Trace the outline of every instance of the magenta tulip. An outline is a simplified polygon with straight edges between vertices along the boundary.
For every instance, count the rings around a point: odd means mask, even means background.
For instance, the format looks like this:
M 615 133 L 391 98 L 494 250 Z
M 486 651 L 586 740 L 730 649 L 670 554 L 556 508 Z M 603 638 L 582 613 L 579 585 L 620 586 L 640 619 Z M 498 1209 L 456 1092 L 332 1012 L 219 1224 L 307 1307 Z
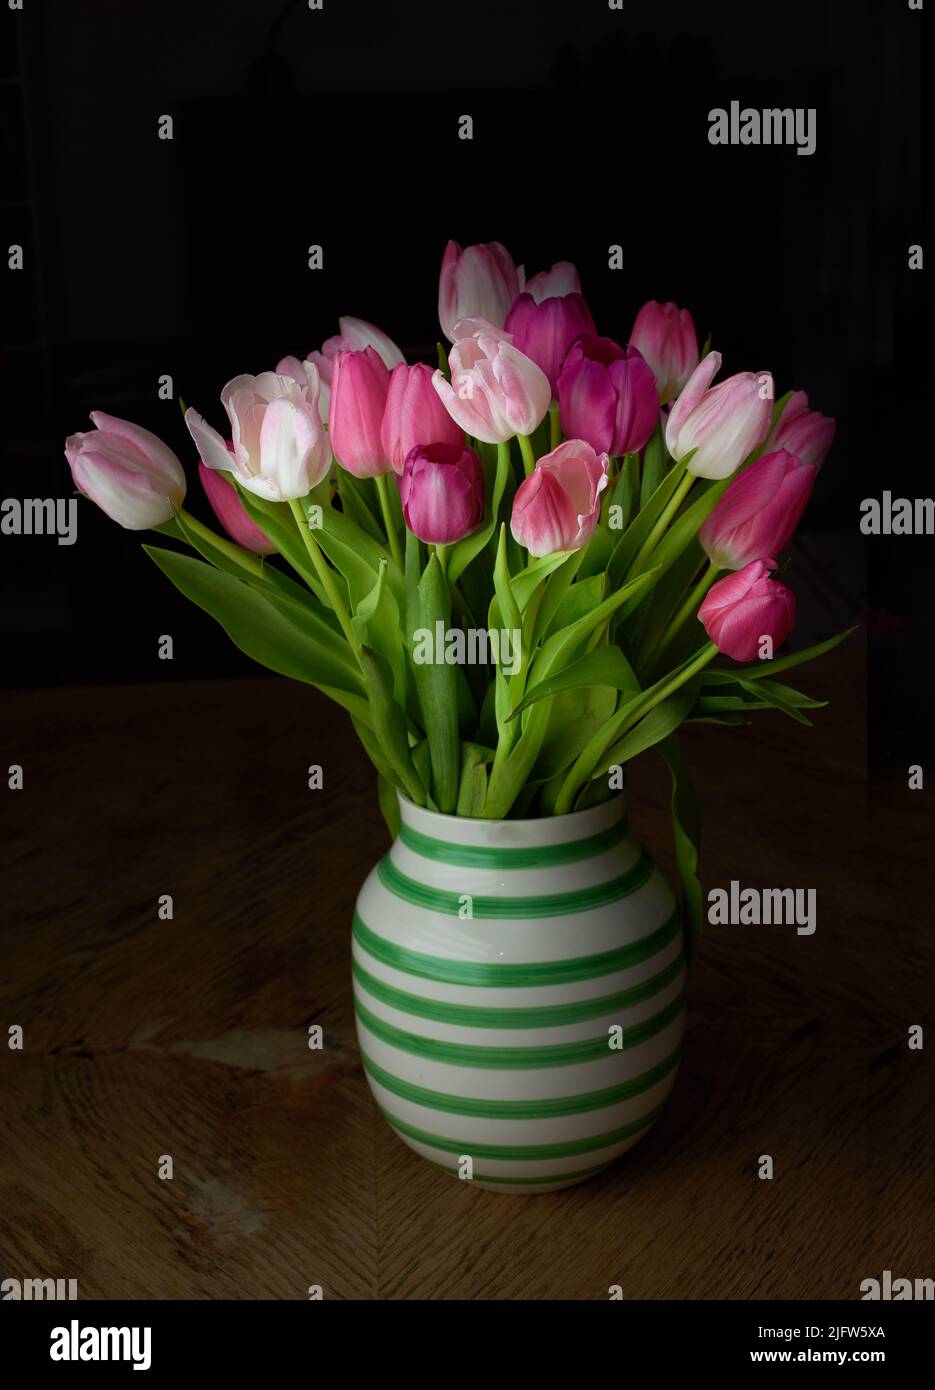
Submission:
M 538 365 L 512 345 L 509 335 L 480 320 L 467 319 L 457 323 L 458 338 L 449 354 L 450 383 L 439 369 L 433 374 L 433 385 L 448 413 L 469 434 L 487 443 L 503 443 L 518 434 L 530 435 L 544 418 L 551 400 L 549 380 Z
M 173 451 L 151 432 L 128 421 L 93 410 L 91 419 L 95 427 L 92 431 L 75 433 L 65 441 L 65 453 L 76 488 L 91 499 L 113 520 L 126 529 L 141 530 L 157 526 L 170 520 L 180 508 L 186 492 L 186 480 L 181 464 Z
M 481 521 L 484 510 L 484 474 L 480 459 L 474 450 L 461 444 L 435 442 L 414 447 L 406 457 L 399 487 L 404 518 L 408 529 L 422 541 L 443 545 L 457 541 L 473 532 Z
M 537 304 L 547 299 L 581 293 L 581 284 L 577 269 L 571 262 L 562 261 L 554 264 L 548 272 L 539 272 L 526 281 L 525 289 Z
M 329 433 L 334 456 L 342 467 L 359 478 L 381 476 L 390 471 L 390 463 L 383 450 L 381 432 L 389 384 L 389 372 L 376 350 L 370 346 L 360 351 L 340 351 L 334 361 L 329 412 Z
M 608 483 L 609 460 L 606 453 L 598 454 L 585 440 L 573 439 L 565 442 L 537 462 L 534 469 L 517 490 L 512 507 L 511 530 L 514 538 L 534 556 L 539 557 L 561 551 L 576 551 L 588 542 L 598 521 L 601 495 Z
M 752 562 L 736 573 L 728 575 L 713 585 L 699 608 L 698 616 L 708 635 L 721 652 L 740 662 L 748 662 L 760 657 L 764 638 L 770 638 L 770 650 L 775 650 L 783 643 L 794 625 L 796 605 L 794 595 L 785 585 L 768 577 L 775 566 L 775 560 L 761 558 Z
M 558 393 L 562 430 L 567 437 L 585 439 L 596 450 L 613 456 L 639 451 L 649 439 L 659 415 L 659 401 L 653 371 L 636 348 L 624 349 L 611 339 L 584 332 L 570 347 L 558 378 Z
M 549 297 L 537 302 L 529 292 L 524 292 L 515 301 L 506 319 L 505 330 L 512 335 L 514 345 L 538 365 L 549 379 L 553 400 L 557 399 L 558 377 L 569 348 L 581 333 L 595 334 L 594 321 L 584 300 L 579 293 L 570 293 L 562 297 Z
M 788 400 L 769 438 L 769 445 L 777 448 L 781 447 L 796 455 L 802 461 L 820 468 L 828 454 L 836 433 L 836 421 L 808 408 L 808 395 L 803 391 L 796 391 Z
M 719 569 L 740 570 L 758 557 L 780 554 L 793 535 L 811 494 L 818 470 L 783 449 L 762 456 L 735 478 L 699 530 L 698 539 L 713 564 Z
M 227 475 L 206 466 L 203 461 L 199 461 L 198 470 L 200 481 L 216 517 L 227 533 L 238 545 L 256 554 L 263 555 L 274 553 L 276 548 L 247 513 L 233 483 Z
M 672 302 L 662 304 L 649 300 L 638 312 L 630 336 L 630 345 L 638 349 L 653 370 L 661 402 L 665 403 L 677 397 L 699 362 L 698 340 L 691 313 Z
M 482 319 L 500 329 L 512 304 L 524 287 L 524 276 L 522 268 L 518 270 L 505 246 L 498 242 L 462 247 L 455 241 L 449 241 L 444 252 L 440 273 L 438 306 L 439 320 L 445 336 L 453 343 L 456 339 L 455 326 L 464 318 Z
M 696 451 L 686 467 L 689 473 L 709 479 L 722 479 L 730 476 L 768 436 L 774 402 L 773 381 L 770 373 L 741 372 L 712 388 L 709 384 L 721 366 L 721 354 L 712 350 L 698 365 L 669 412 L 665 433 L 667 448 L 674 459 L 681 460 L 692 450 Z
M 446 410 L 432 384 L 433 370 L 424 363 L 412 365 L 399 364 L 391 371 L 381 430 L 382 450 L 396 474 L 402 475 L 406 456 L 417 446 L 440 442 L 461 448 L 465 435 Z

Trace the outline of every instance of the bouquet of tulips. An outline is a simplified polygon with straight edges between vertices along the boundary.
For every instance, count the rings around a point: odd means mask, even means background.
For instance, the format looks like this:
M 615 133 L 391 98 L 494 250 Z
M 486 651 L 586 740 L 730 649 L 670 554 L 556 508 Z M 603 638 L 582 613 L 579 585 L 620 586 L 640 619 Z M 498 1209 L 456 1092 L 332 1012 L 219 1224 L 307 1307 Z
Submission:
M 418 805 L 459 816 L 501 819 L 565 814 L 613 795 L 630 760 L 655 745 L 672 770 L 676 850 L 689 916 L 701 913 L 697 868 L 698 813 L 676 734 L 684 722 L 737 724 L 770 707 L 808 724 L 804 710 L 819 703 L 776 679 L 781 672 L 828 649 L 846 634 L 792 655 L 774 656 L 794 626 L 795 596 L 772 576 L 802 514 L 836 429 L 798 390 L 776 400 L 770 372 L 742 372 L 715 384 L 722 356 L 699 346 L 691 314 L 673 304 L 645 303 L 624 346 L 598 334 L 574 267 L 565 261 L 527 280 L 500 243 L 463 248 L 451 241 L 440 266 L 439 320 L 451 347 L 436 367 L 410 363 L 383 332 L 363 320 L 342 318 L 339 334 L 303 360 L 285 356 L 274 370 L 230 380 L 220 396 L 229 422 L 221 433 L 191 407 L 185 413 L 206 495 L 225 534 L 210 530 L 185 509 L 186 478 L 177 456 L 148 430 L 95 411 L 94 430 L 68 438 L 66 452 L 76 486 L 125 528 L 156 530 L 194 551 L 143 547 L 180 591 L 218 620 L 238 647 L 271 670 L 315 686 L 345 708 L 379 776 L 381 805 L 392 831 L 398 823 L 397 789 Z

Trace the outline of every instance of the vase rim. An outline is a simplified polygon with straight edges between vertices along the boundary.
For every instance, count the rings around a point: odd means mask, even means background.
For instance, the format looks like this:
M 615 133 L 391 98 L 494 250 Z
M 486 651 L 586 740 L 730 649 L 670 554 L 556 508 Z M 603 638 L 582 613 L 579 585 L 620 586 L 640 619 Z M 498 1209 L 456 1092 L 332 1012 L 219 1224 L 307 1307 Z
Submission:
M 608 800 L 592 807 L 564 814 L 523 819 L 493 819 L 466 817 L 433 811 L 415 804 L 397 789 L 402 822 L 407 827 L 428 836 L 464 844 L 490 844 L 515 842 L 527 845 L 564 843 L 587 838 L 616 825 L 626 814 L 626 791 L 622 790 Z

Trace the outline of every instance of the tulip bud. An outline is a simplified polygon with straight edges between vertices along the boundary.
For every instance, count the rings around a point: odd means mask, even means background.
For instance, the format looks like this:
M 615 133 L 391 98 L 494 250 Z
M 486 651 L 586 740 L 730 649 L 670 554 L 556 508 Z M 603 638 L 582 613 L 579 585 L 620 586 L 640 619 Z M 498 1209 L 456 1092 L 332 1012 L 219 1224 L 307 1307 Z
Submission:
M 568 261 L 561 261 L 553 265 L 548 272 L 540 272 L 530 278 L 525 285 L 525 291 L 529 293 L 537 305 L 547 299 L 581 293 L 581 282 L 576 267 Z
M 698 540 L 717 569 L 739 570 L 761 556 L 780 554 L 792 536 L 810 497 L 818 470 L 783 449 L 762 456 L 735 478 L 699 530 Z
M 652 370 L 636 348 L 623 349 L 611 339 L 584 332 L 570 347 L 558 377 L 558 394 L 562 429 L 566 436 L 584 439 L 597 451 L 617 455 L 638 451 L 646 444 L 655 426 L 659 413 L 659 399 Z
M 208 467 L 200 460 L 198 467 L 199 477 L 208 500 L 218 520 L 231 538 L 242 547 L 260 555 L 275 553 L 276 548 L 247 513 L 234 485 L 225 474 Z
M 788 400 L 768 440 L 770 447 L 783 448 L 794 454 L 802 461 L 820 468 L 828 453 L 836 433 L 836 421 L 808 408 L 808 397 L 804 391 L 796 391 Z
M 446 410 L 432 384 L 433 370 L 422 362 L 409 367 L 404 363 L 392 368 L 381 429 L 381 448 L 396 474 L 401 475 L 407 455 L 417 446 L 443 442 L 459 448 L 464 445 L 464 434 Z
M 358 478 L 381 476 L 391 470 L 381 442 L 381 430 L 389 383 L 389 372 L 374 348 L 368 346 L 362 351 L 339 351 L 334 363 L 329 414 L 329 431 L 333 452 L 339 464 Z
M 464 320 L 455 325 L 458 337 L 449 355 L 450 383 L 439 369 L 433 374 L 433 385 L 449 414 L 466 432 L 487 443 L 503 443 L 517 434 L 530 435 L 543 419 L 549 407 L 551 394 L 548 378 L 534 362 L 511 344 L 508 335 L 479 320 Z
M 445 335 L 453 343 L 456 338 L 455 327 L 464 318 L 480 318 L 500 329 L 513 302 L 524 287 L 525 278 L 521 267 L 518 271 L 507 249 L 499 242 L 469 246 L 463 250 L 456 241 L 449 241 L 444 253 L 440 274 L 438 308 L 440 324 Z
M 721 652 L 740 662 L 750 662 L 760 655 L 762 639 L 769 636 L 774 651 L 783 643 L 794 625 L 796 604 L 794 595 L 785 585 L 769 578 L 769 571 L 776 568 L 773 559 L 757 559 L 738 572 L 727 576 L 714 584 L 699 608 L 698 618 L 703 624 L 708 635 Z
M 406 457 L 399 485 L 402 509 L 407 528 L 423 542 L 448 545 L 468 535 L 480 524 L 484 510 L 484 477 L 482 464 L 476 452 L 462 444 L 431 443 L 414 447 Z
M 123 419 L 94 410 L 90 416 L 95 427 L 92 431 L 73 434 L 65 441 L 65 453 L 76 488 L 89 497 L 113 520 L 126 529 L 139 530 L 154 527 L 169 521 L 180 508 L 186 492 L 186 480 L 181 464 L 173 451 L 151 432 Z
M 321 383 L 320 406 L 323 420 L 327 421 L 329 413 L 330 394 L 334 364 L 339 351 L 361 351 L 370 346 L 376 351 L 389 370 L 405 360 L 399 348 L 382 330 L 365 320 L 349 316 L 341 316 L 339 320 L 339 333 L 326 340 L 320 350 L 309 351 L 306 358 L 317 367 Z M 285 356 L 277 366 L 277 371 L 287 375 L 294 375 L 296 366 L 302 367 L 297 358 Z
M 677 461 L 696 450 L 687 467 L 689 473 L 712 480 L 729 477 L 765 439 L 769 431 L 773 406 L 773 379 L 770 373 L 740 373 L 711 388 L 710 382 L 721 366 L 721 355 L 713 350 L 698 365 L 669 412 L 665 434 L 668 451 Z
M 697 336 L 691 313 L 671 302 L 663 304 L 649 300 L 638 312 L 630 336 L 630 345 L 638 349 L 653 370 L 660 398 L 664 404 L 678 396 L 699 361 Z
M 567 352 L 580 333 L 595 334 L 595 327 L 590 311 L 579 293 L 570 293 L 562 297 L 549 297 L 537 302 L 529 292 L 524 292 L 515 301 L 506 319 L 505 330 L 512 335 L 514 345 L 539 366 L 549 379 L 553 399 L 557 398 L 558 377 Z
M 534 469 L 517 490 L 512 507 L 511 530 L 514 538 L 535 557 L 582 548 L 591 537 L 599 516 L 600 496 L 608 484 L 609 460 L 606 453 L 598 454 L 585 440 L 573 439 L 565 442 L 537 462 Z
M 184 418 L 206 467 L 233 474 L 246 490 L 269 501 L 303 498 L 329 471 L 332 455 L 319 412 L 319 378 L 316 366 L 306 361 L 303 365 L 304 384 L 287 375 L 271 372 L 236 377 L 225 386 L 220 396 L 231 426 L 232 452 L 223 437 L 191 407 Z

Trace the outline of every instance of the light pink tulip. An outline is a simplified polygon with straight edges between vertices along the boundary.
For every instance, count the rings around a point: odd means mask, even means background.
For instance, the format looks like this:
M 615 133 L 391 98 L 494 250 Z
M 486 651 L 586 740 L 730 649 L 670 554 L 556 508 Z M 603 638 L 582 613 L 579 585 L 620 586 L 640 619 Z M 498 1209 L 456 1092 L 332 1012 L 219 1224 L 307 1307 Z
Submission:
M 584 440 L 568 440 L 538 461 L 534 469 L 517 490 L 512 507 L 511 530 L 514 538 L 534 556 L 539 557 L 561 551 L 576 551 L 588 542 L 598 521 L 601 495 L 608 483 L 609 460 L 606 453 L 599 454 Z
M 390 470 L 390 463 L 383 449 L 381 431 L 390 378 L 387 368 L 374 348 L 369 346 L 361 351 L 340 351 L 334 363 L 329 416 L 329 434 L 335 458 L 342 467 L 359 478 L 383 476 Z
M 456 339 L 455 327 L 465 318 L 480 318 L 500 329 L 512 304 L 526 283 L 522 267 L 517 269 L 506 247 L 499 242 L 461 247 L 456 241 L 449 241 L 444 252 L 440 273 L 438 307 L 439 319 L 444 335 L 453 343 Z
M 319 414 L 319 379 L 316 367 L 307 362 L 303 364 L 304 385 L 287 375 L 272 372 L 239 376 L 226 384 L 220 396 L 231 426 L 233 452 L 229 452 L 226 440 L 191 407 L 186 413 L 185 420 L 206 467 L 232 473 L 245 489 L 267 500 L 278 501 L 302 498 L 329 472 L 332 452 Z
M 638 312 L 630 336 L 630 345 L 638 349 L 653 370 L 661 401 L 665 403 L 677 397 L 698 364 L 699 354 L 696 331 L 692 317 L 687 309 L 680 309 L 673 301 L 662 304 L 649 300 Z
M 759 556 L 780 554 L 793 535 L 811 494 L 818 470 L 783 449 L 762 456 L 736 477 L 699 530 L 698 539 L 709 558 L 720 569 L 740 570 Z
M 91 499 L 113 520 L 126 529 L 141 530 L 157 526 L 170 520 L 179 509 L 186 494 L 186 480 L 181 464 L 172 450 L 151 432 L 128 421 L 93 410 L 91 419 L 95 427 L 92 431 L 75 433 L 65 441 L 65 453 L 76 488 Z
M 531 295 L 537 305 L 547 299 L 581 293 L 581 283 L 577 269 L 571 262 L 561 261 L 552 265 L 549 271 L 540 272 L 534 275 L 526 282 L 525 291 Z
M 456 325 L 458 337 L 449 354 L 450 383 L 439 368 L 433 375 L 433 385 L 449 414 L 469 434 L 487 443 L 503 443 L 518 434 L 530 435 L 546 415 L 551 399 L 551 388 L 547 376 L 535 363 L 511 344 L 508 335 L 479 320 L 464 320 Z
M 721 652 L 740 662 L 749 662 L 759 658 L 763 637 L 770 637 L 773 651 L 783 643 L 794 625 L 796 607 L 794 595 L 785 585 L 768 577 L 777 564 L 770 558 L 760 558 L 714 584 L 699 608 L 698 616 L 708 635 Z
M 339 351 L 359 351 L 369 346 L 373 347 L 389 370 L 405 360 L 400 348 L 381 329 L 365 320 L 350 316 L 341 316 L 339 320 L 339 333 L 326 340 L 320 350 L 309 351 L 306 359 L 317 367 L 320 379 L 320 409 L 323 421 L 327 421 L 329 413 L 330 395 L 334 362 Z M 302 362 L 294 356 L 285 356 L 277 365 L 276 372 L 293 377 L 302 384 Z
M 836 432 L 836 421 L 808 408 L 808 395 L 803 391 L 796 391 L 788 400 L 769 438 L 770 447 L 783 448 L 794 454 L 804 462 L 812 464 L 817 468 L 821 467 L 832 445 Z
M 774 400 L 773 381 L 771 373 L 740 373 L 711 388 L 710 383 L 721 366 L 721 355 L 713 350 L 700 362 L 670 410 L 665 433 L 667 448 L 674 459 L 681 460 L 692 450 L 697 451 L 686 467 L 689 474 L 712 479 L 729 477 L 765 439 L 769 431 Z
M 399 364 L 391 371 L 381 430 L 382 450 L 396 474 L 402 475 L 407 454 L 417 446 L 438 443 L 459 447 L 464 445 L 464 434 L 446 410 L 433 386 L 433 370 L 423 362 L 410 366 Z
M 427 543 L 448 544 L 462 539 L 477 528 L 484 513 L 484 476 L 482 464 L 476 452 L 462 444 L 434 443 L 414 447 L 406 457 L 403 474 L 399 482 L 400 500 L 406 525 L 413 534 Z
M 198 470 L 201 483 L 215 515 L 229 536 L 242 547 L 257 554 L 264 555 L 274 553 L 276 548 L 265 534 L 247 513 L 233 483 L 227 475 L 207 466 L 199 460 Z

